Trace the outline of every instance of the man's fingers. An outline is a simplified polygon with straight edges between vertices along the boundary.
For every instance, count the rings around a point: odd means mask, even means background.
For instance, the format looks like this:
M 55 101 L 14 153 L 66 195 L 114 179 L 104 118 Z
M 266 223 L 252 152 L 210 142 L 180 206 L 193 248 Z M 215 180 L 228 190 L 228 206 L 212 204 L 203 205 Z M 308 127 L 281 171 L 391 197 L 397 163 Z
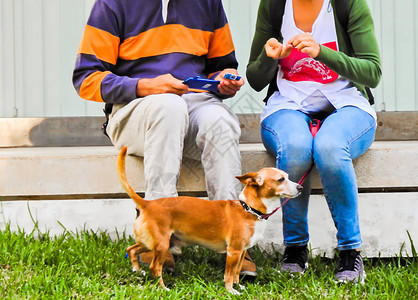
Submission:
M 241 78 L 241 80 L 236 82 L 232 81 L 226 82 L 228 81 L 222 81 L 219 85 L 219 89 L 220 93 L 230 96 L 235 95 L 236 92 L 238 92 L 243 84 L 243 80 Z

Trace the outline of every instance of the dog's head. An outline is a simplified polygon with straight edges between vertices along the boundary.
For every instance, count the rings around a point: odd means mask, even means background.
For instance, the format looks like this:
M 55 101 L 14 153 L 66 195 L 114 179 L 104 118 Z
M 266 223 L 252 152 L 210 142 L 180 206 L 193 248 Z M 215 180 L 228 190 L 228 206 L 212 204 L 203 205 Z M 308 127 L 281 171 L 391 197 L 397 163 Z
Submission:
M 290 181 L 287 173 L 283 171 L 276 168 L 264 168 L 259 171 L 250 173 L 240 176 L 236 176 L 237 179 L 246 186 L 243 191 L 244 194 L 247 187 L 255 189 L 259 198 L 267 200 L 275 200 L 279 198 L 294 198 L 301 194 L 302 188 L 299 184 L 294 182 Z

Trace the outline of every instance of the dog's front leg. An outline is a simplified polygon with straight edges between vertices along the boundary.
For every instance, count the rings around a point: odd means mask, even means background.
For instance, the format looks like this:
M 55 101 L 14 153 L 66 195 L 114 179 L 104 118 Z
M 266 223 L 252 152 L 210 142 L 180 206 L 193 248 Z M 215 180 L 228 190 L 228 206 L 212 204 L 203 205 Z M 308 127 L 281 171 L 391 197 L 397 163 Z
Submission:
M 240 262 L 243 256 L 243 250 L 232 249 L 232 247 L 228 247 L 227 251 L 227 255 L 226 262 L 224 278 L 225 286 L 225 287 L 229 293 L 230 292 L 236 295 L 237 295 L 241 294 L 233 288 L 234 282 L 235 284 L 237 272 L 239 275 L 239 270 L 238 268 L 240 264 Z
M 242 253 L 240 260 L 237 267 L 235 276 L 234 277 L 234 282 L 233 282 L 234 284 L 239 283 L 239 279 L 240 273 L 242 269 L 244 258 L 246 256 L 247 252 L 247 250 L 244 250 Z

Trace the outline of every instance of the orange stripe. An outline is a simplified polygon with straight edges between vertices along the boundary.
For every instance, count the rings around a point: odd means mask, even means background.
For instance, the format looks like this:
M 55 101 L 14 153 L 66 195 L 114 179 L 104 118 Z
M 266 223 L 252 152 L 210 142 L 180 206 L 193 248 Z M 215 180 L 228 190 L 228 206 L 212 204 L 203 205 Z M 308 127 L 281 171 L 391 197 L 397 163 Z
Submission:
M 225 56 L 229 54 L 234 51 L 234 47 L 230 30 L 228 22 L 225 26 L 216 30 L 215 31 L 214 35 L 210 44 L 210 48 L 208 54 L 207 53 L 207 58 L 213 58 Z
M 207 54 L 210 41 L 214 33 L 211 32 L 188 28 L 182 25 L 174 24 L 170 24 L 148 30 L 134 37 L 125 40 L 120 47 L 120 58 L 128 60 L 134 60 L 142 58 L 172 53 L 183 53 L 200 56 Z
M 118 55 L 118 48 L 120 43 L 120 39 L 106 31 L 87 25 L 86 25 L 81 42 L 79 47 L 78 54 L 90 54 L 95 56 L 101 60 L 109 63 L 115 65 L 117 61 Z
M 102 72 L 98 71 L 89 75 L 83 82 L 80 88 L 79 94 L 81 98 L 88 100 L 99 102 L 104 102 L 101 95 L 101 83 L 105 76 L 109 74 L 110 72 L 111 71 Z
M 199 89 L 190 88 L 187 90 L 191 92 L 202 93 L 207 93 L 208 91 L 207 90 L 203 90 Z

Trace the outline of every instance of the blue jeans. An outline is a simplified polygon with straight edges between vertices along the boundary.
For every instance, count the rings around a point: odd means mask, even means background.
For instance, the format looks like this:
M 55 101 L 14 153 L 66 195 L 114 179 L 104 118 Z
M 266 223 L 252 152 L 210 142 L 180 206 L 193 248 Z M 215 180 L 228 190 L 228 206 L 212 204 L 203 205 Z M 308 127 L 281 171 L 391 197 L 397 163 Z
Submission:
M 274 113 L 263 120 L 261 124 L 261 133 L 263 142 L 268 152 L 276 156 L 276 167 L 288 173 L 291 180 L 297 183 L 314 161 L 319 172 L 328 206 L 330 210 L 337 232 L 338 250 L 346 250 L 358 248 L 362 245 L 358 213 L 358 190 L 352 160 L 366 152 L 373 142 L 376 128 L 376 123 L 373 117 L 359 108 L 348 106 L 334 111 L 323 122 L 314 140 L 310 132 L 309 125 L 311 120 L 309 116 L 301 112 L 293 110 L 281 110 Z M 300 196 L 287 202 L 282 208 L 283 218 L 283 232 L 285 246 L 300 246 L 305 245 L 309 242 L 308 219 L 308 202 L 311 189 L 310 182 L 310 175 L 303 184 L 304 189 Z

